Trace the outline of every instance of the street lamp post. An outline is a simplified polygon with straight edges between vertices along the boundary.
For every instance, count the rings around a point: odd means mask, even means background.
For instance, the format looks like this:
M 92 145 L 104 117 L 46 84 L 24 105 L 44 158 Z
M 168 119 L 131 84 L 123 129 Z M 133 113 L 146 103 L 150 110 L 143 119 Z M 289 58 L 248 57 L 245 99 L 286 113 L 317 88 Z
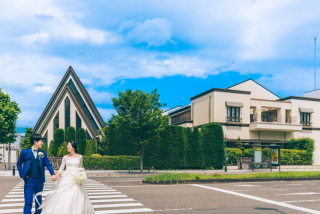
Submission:
M 225 148 L 225 172 L 227 172 L 227 158 L 226 147 L 227 141 L 227 137 L 226 134 L 224 138 Z

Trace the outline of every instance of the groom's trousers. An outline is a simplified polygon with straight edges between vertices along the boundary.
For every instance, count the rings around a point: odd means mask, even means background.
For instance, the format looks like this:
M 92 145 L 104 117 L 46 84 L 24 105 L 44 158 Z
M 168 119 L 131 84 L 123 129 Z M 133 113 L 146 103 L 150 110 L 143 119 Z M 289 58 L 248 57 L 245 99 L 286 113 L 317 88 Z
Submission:
M 32 210 L 33 199 L 36 194 L 43 191 L 43 184 L 41 178 L 42 177 L 32 178 L 30 177 L 26 179 L 25 178 L 24 193 L 25 204 L 24 209 L 24 214 L 32 214 L 31 210 Z M 39 205 L 38 204 L 35 200 L 35 214 L 40 214 L 42 210 L 38 210 Z M 40 195 L 41 196 L 37 196 L 37 199 L 41 206 L 42 200 L 42 196 Z

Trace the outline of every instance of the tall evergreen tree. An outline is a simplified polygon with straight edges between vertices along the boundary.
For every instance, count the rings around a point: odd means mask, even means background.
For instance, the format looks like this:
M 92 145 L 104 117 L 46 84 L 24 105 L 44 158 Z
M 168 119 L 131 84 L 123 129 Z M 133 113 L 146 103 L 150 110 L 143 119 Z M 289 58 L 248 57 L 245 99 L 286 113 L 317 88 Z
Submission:
M 213 144 L 214 146 L 213 151 L 214 149 L 213 163 L 213 167 L 216 169 L 222 169 L 224 165 L 224 158 L 225 154 L 224 149 L 224 138 L 222 126 L 219 124 L 214 124 L 214 130 L 213 134 L 214 138 L 214 142 Z
M 119 144 L 118 131 L 117 127 L 115 123 L 109 123 L 107 127 L 107 153 L 108 155 L 113 156 L 118 155 L 117 152 Z
M 55 156 L 53 155 L 54 145 L 54 141 L 52 140 L 49 145 L 48 151 L 47 155 L 50 156 Z
M 33 129 L 31 128 L 25 128 L 25 134 L 24 138 L 20 143 L 20 148 L 23 149 L 27 149 L 31 147 L 32 146 L 31 143 L 31 137 L 33 133 Z
M 107 132 L 107 127 L 105 127 L 103 128 L 98 131 L 101 138 L 99 143 L 98 146 L 98 154 L 103 155 L 101 156 L 106 155 L 107 155 L 107 134 L 106 136 Z
M 159 156 L 158 161 L 155 167 L 159 169 L 171 169 L 171 162 L 172 148 L 171 141 L 172 137 L 171 126 L 167 126 L 160 132 L 159 151 Z
M 82 128 L 80 128 L 77 132 L 77 143 L 78 153 L 82 155 L 84 155 L 86 146 L 86 140 L 87 142 L 86 138 L 87 137 L 86 135 L 86 131 Z
M 69 126 L 66 132 L 66 141 L 67 143 L 72 141 L 76 141 L 76 137 L 75 135 L 76 131 L 75 133 L 75 128 L 71 126 Z
M 201 164 L 201 155 L 202 157 L 201 150 L 201 135 L 197 127 L 195 127 L 192 133 L 190 141 L 191 158 L 190 163 L 191 168 L 200 168 Z
M 214 157 L 214 152 L 215 154 L 214 147 L 214 142 L 215 138 L 214 133 L 215 125 L 212 123 L 211 123 L 201 127 L 202 137 L 202 142 L 204 149 L 205 163 L 205 167 L 213 167 Z
M 191 168 L 191 160 L 192 162 L 191 149 L 190 142 L 192 139 L 192 128 L 188 127 L 189 128 L 184 129 L 186 139 L 185 146 L 184 157 L 185 161 L 184 159 L 185 168 Z
M 59 128 L 55 130 L 54 135 L 54 140 L 53 155 L 56 156 L 58 152 L 60 147 L 63 143 L 64 142 L 64 138 L 65 134 L 64 129 L 59 129 Z
M 170 126 L 172 131 L 172 137 L 171 141 L 172 151 L 173 152 L 171 158 L 171 165 L 173 169 L 182 168 L 184 165 L 184 157 L 185 143 L 186 139 L 184 134 L 183 127 L 179 126 Z

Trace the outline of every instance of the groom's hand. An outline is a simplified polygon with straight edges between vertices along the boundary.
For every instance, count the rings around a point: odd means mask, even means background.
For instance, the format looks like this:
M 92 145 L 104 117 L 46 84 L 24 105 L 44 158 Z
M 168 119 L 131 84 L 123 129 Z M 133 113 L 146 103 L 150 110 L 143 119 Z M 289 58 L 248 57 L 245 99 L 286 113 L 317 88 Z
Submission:
M 57 181 L 57 179 L 56 175 L 52 175 L 51 177 L 52 181 Z

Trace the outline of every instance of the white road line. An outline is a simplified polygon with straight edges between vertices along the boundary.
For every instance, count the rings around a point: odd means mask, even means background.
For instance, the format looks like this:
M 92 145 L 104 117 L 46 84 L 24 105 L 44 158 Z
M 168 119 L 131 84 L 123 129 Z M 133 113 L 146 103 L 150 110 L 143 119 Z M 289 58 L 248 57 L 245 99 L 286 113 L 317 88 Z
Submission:
M 92 200 L 89 202 L 94 203 L 102 203 L 117 202 L 132 201 L 136 201 L 133 199 L 129 198 L 127 199 L 113 199 L 99 200 Z
M 21 213 L 24 211 L 21 209 L 8 209 L 4 210 L 0 210 L 0 212 L 1 214 L 8 213 Z M 32 208 L 32 212 L 36 211 L 34 210 L 36 209 Z
M 320 201 L 320 200 L 299 200 L 295 201 L 281 201 L 284 203 L 298 203 L 296 202 L 300 203 L 307 202 L 311 202 Z
M 8 204 L 0 204 L 0 208 L 7 207 L 22 206 L 26 205 L 23 203 L 10 203 Z M 34 206 L 34 203 L 33 204 Z
M 285 184 L 288 185 L 304 185 L 302 184 Z
M 275 194 L 278 195 L 316 195 L 320 194 L 320 193 L 312 192 L 308 192 L 306 193 L 295 193 L 281 194 Z
M 277 190 L 282 190 L 280 191 L 285 190 L 290 190 L 303 189 L 315 189 L 313 188 L 288 188 L 286 189 L 260 189 L 263 190 L 268 190 L 272 191 Z
M 241 186 L 245 187 L 258 186 L 262 186 L 260 185 L 232 185 L 235 186 Z
M 125 197 L 129 197 L 125 195 L 108 195 L 106 196 L 89 196 L 89 199 L 95 199 L 110 198 L 114 198 Z
M 97 205 L 93 205 L 94 208 L 104 208 L 119 207 L 124 207 L 139 206 L 144 206 L 143 204 L 139 203 L 120 203 L 116 204 L 109 204 Z
M 127 209 L 111 210 L 99 211 L 95 211 L 95 214 L 108 214 L 123 213 L 130 213 L 145 212 L 151 212 L 154 210 L 147 208 L 142 208 L 140 209 Z
M 88 193 L 88 195 L 106 195 L 119 194 L 123 194 L 120 192 L 101 192 L 103 193 L 99 192 L 101 193 Z
M 24 198 L 20 199 L 4 199 L 0 202 L 17 202 L 24 201 Z
M 112 188 L 106 188 L 108 187 L 102 188 L 89 188 L 85 187 L 86 190 L 112 190 Z
M 222 189 L 211 187 L 206 186 L 202 185 L 195 184 L 191 184 L 192 186 L 204 188 L 217 191 L 234 195 L 247 198 L 254 200 L 261 201 L 267 203 L 276 205 L 284 207 L 301 211 L 310 213 L 319 214 L 320 214 L 320 211 L 310 209 L 302 207 L 295 206 L 293 205 L 280 202 L 266 199 L 249 195 L 244 194 L 236 192 L 234 192 Z
M 22 195 L 6 195 L 5 198 L 24 198 L 24 197 L 23 193 Z M 42 198 L 46 197 L 44 195 L 43 194 Z
M 102 192 L 109 191 L 111 190 L 106 190 L 100 189 L 98 190 L 87 190 L 87 192 Z M 115 191 L 117 190 L 112 190 Z

